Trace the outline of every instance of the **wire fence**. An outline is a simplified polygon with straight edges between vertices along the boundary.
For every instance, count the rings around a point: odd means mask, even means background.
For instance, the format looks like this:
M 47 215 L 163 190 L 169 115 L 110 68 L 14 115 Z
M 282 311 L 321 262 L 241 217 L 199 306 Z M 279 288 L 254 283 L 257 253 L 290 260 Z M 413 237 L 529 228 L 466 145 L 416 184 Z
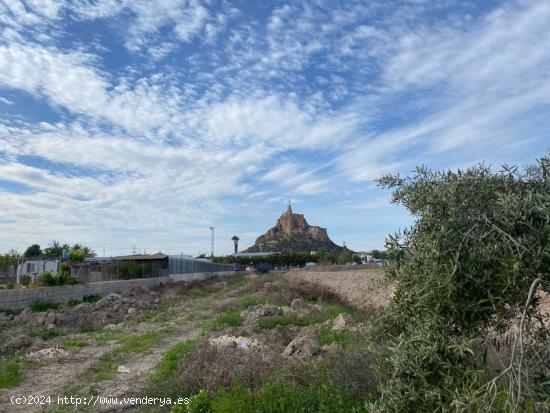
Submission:
M 15 266 L 11 265 L 9 266 L 0 266 L 0 285 L 12 285 L 16 283 L 16 270 Z
M 220 264 L 207 261 L 198 260 L 182 258 L 178 257 L 169 257 L 169 273 L 172 274 L 204 273 L 217 272 L 232 271 L 234 267 L 232 264 Z
M 82 283 L 87 283 L 103 281 L 127 280 L 134 279 L 163 277 L 172 274 L 179 274 L 232 271 L 234 265 L 220 264 L 198 260 L 175 257 L 170 257 L 166 259 L 157 261 L 139 261 L 110 259 L 103 261 L 87 262 L 71 267 L 71 275 Z

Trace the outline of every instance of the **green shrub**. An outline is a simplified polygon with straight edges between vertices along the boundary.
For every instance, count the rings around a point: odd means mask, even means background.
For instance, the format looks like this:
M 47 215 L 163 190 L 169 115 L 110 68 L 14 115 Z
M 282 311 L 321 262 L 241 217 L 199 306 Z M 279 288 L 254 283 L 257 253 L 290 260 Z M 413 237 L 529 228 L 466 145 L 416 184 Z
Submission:
M 58 280 L 57 276 L 56 276 L 51 273 L 47 271 L 45 271 L 39 278 L 38 280 L 41 285 L 46 286 L 53 286 L 58 285 Z
M 20 383 L 21 379 L 21 359 L 18 355 L 7 358 L 0 358 L 0 389 L 15 386 Z
M 46 311 L 50 309 L 56 309 L 58 308 L 60 304 L 55 302 L 38 299 L 38 300 L 33 301 L 30 306 L 32 312 L 41 312 Z
M 62 272 L 58 275 L 53 275 L 52 273 L 45 271 L 42 276 L 40 276 L 38 280 L 41 285 L 46 286 L 69 285 L 74 284 L 78 284 L 78 280 L 70 275 L 70 274 L 66 272 Z
M 487 335 L 487 331 L 503 331 L 511 318 L 522 313 L 530 287 L 538 282 L 547 283 L 550 279 L 550 171 L 550 158 L 545 158 L 521 172 L 516 168 L 505 167 L 497 174 L 483 165 L 459 172 L 434 172 L 419 167 L 413 177 L 385 176 L 379 182 L 384 186 L 393 189 L 393 202 L 401 203 L 416 217 L 415 225 L 410 229 L 387 239 L 388 255 L 385 265 L 388 280 L 396 282 L 397 288 L 389 308 L 376 329 L 376 338 L 383 351 L 381 398 L 372 408 L 376 411 L 445 411 L 450 409 L 491 411 L 501 399 L 502 410 L 523 411 L 537 400 L 544 400 L 546 395 L 538 393 L 527 378 L 541 375 L 550 381 L 549 368 L 542 363 L 533 363 L 535 370 L 524 371 L 528 361 L 514 367 L 514 373 L 523 368 L 522 378 L 505 379 L 497 383 L 507 386 L 502 399 L 489 392 L 483 366 L 477 362 L 484 355 L 477 353 L 476 341 Z M 527 315 L 534 314 L 537 307 L 528 303 Z M 518 380 L 522 388 L 519 395 Z
M 23 286 L 27 286 L 30 284 L 31 280 L 31 276 L 27 274 L 22 274 L 20 277 L 20 282 Z

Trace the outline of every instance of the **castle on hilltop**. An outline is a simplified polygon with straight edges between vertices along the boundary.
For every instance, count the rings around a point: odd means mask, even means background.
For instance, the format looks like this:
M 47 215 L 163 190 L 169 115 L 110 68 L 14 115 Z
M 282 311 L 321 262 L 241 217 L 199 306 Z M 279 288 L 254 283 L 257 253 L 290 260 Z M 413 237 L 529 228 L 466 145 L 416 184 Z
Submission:
M 258 252 L 307 252 L 321 250 L 330 251 L 343 249 L 334 243 L 329 237 L 326 228 L 309 225 L 303 214 L 297 214 L 293 212 L 290 200 L 286 212 L 281 215 L 277 221 L 275 226 L 270 229 L 263 235 L 258 237 L 254 245 L 243 252 L 247 253 Z

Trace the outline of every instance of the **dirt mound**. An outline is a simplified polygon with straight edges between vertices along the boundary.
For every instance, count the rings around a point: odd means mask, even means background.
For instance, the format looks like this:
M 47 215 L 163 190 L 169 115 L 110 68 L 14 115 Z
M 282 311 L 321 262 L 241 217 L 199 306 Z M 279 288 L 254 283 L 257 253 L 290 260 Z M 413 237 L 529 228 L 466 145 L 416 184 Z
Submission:
M 33 344 L 41 344 L 42 340 L 38 337 L 32 337 L 27 334 L 29 330 L 45 335 L 54 335 L 87 332 L 109 325 L 116 325 L 131 317 L 139 321 L 145 320 L 145 310 L 157 308 L 162 301 L 162 297 L 156 292 L 147 290 L 141 287 L 131 286 L 117 293 L 111 293 L 95 302 L 84 302 L 75 306 L 68 303 L 62 304 L 56 309 L 51 309 L 43 312 L 33 313 L 28 309 L 15 316 L 0 313 L 0 341 L 0 354 L 9 354 L 21 349 L 36 348 Z
M 57 310 L 50 310 L 40 315 L 34 320 L 33 325 L 36 328 L 56 329 L 65 332 L 81 332 L 90 331 L 104 326 L 110 324 L 117 324 L 132 316 L 139 321 L 144 321 L 144 310 L 151 309 L 157 307 L 160 302 L 158 294 L 141 288 L 131 287 L 124 290 L 119 294 L 111 293 L 94 303 L 82 303 L 74 307 L 67 305 L 60 306 Z

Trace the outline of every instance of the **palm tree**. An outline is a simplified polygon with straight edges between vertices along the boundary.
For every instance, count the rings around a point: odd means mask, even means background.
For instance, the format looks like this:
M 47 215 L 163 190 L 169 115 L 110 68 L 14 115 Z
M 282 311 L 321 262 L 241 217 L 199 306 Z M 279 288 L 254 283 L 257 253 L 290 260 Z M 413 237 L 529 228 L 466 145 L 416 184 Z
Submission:
M 83 245 L 79 243 L 75 243 L 71 248 L 72 251 L 76 251 L 82 249 L 83 247 Z
M 236 255 L 238 251 L 238 245 L 239 237 L 235 235 L 235 236 L 232 237 L 232 239 L 234 243 L 234 249 L 235 253 L 234 258 L 234 270 L 236 273 Z
M 53 240 L 44 251 L 45 256 L 49 258 L 57 258 L 61 256 L 63 251 L 64 247 L 59 241 Z
M 86 246 L 82 246 L 81 248 L 85 255 L 85 257 L 94 257 L 97 255 L 95 251 L 90 247 Z

